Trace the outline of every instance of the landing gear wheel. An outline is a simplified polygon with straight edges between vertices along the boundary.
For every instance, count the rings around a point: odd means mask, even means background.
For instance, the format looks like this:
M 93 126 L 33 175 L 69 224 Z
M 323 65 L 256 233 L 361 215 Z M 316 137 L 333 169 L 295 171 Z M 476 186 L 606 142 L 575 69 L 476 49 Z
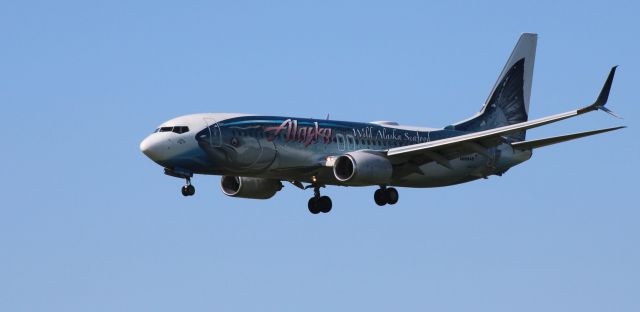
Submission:
M 195 193 L 195 187 L 192 185 L 190 184 L 186 186 L 186 189 L 189 196 L 193 196 Z
M 387 197 L 386 189 L 381 189 L 383 188 L 376 190 L 374 193 L 374 200 L 376 204 L 380 206 L 383 206 L 388 203 L 386 202 L 388 201 Z
M 191 183 L 190 179 L 188 177 L 187 179 L 187 184 L 185 185 L 181 188 L 181 192 L 183 196 L 191 196 L 195 194 L 195 188 Z
M 309 199 L 308 203 L 308 207 L 309 211 L 313 214 L 317 214 L 321 212 L 319 208 L 318 201 L 319 200 L 315 197 L 313 197 Z
M 388 204 L 393 205 L 397 203 L 399 199 L 399 195 L 397 190 L 394 188 L 387 188 L 385 191 Z
M 321 196 L 317 201 L 317 207 L 321 212 L 326 213 L 330 212 L 332 208 L 332 202 L 329 196 Z
M 306 188 L 313 187 L 314 191 L 314 196 L 309 199 L 308 203 L 308 207 L 309 211 L 313 214 L 317 214 L 321 212 L 326 213 L 330 212 L 332 208 L 332 202 L 329 196 L 321 196 L 320 192 L 320 188 L 325 186 L 315 184 L 310 185 Z

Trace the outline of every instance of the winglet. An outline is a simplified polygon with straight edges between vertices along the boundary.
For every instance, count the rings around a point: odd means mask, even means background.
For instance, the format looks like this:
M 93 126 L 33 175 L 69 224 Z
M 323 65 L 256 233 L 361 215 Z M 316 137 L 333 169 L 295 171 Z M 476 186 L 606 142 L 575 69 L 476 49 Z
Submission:
M 611 88 L 615 72 L 618 66 L 617 65 L 613 67 L 612 67 L 605 83 L 597 99 L 592 105 L 593 106 L 597 107 L 604 106 L 607 102 L 608 98 Z
M 615 117 L 622 119 L 623 118 L 613 112 L 605 107 L 606 103 L 607 103 L 612 84 L 615 73 L 617 66 L 612 67 L 609 74 L 607 78 L 598 97 L 594 103 L 578 111 L 580 113 L 584 113 L 590 111 L 597 110 L 601 110 Z

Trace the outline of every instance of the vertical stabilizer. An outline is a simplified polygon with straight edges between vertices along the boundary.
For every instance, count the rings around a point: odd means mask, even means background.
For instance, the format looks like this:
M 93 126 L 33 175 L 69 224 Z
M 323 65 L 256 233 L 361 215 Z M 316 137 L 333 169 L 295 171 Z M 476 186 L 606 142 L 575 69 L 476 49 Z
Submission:
M 463 131 L 480 131 L 527 121 L 531 91 L 537 41 L 537 34 L 525 33 L 521 36 L 490 93 L 480 113 L 472 118 L 454 125 L 455 129 Z M 520 141 L 525 139 L 525 132 L 509 135 L 513 140 Z

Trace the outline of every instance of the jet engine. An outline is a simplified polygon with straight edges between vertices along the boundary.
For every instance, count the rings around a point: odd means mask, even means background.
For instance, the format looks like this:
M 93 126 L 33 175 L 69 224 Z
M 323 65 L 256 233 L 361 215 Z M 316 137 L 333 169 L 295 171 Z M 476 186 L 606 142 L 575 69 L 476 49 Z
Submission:
M 221 188 L 223 193 L 228 196 L 235 197 L 257 199 L 268 199 L 274 196 L 277 192 L 281 190 L 283 186 L 281 182 L 277 180 L 258 178 L 245 177 L 227 176 L 222 176 L 221 181 Z
M 389 160 L 385 157 L 378 154 L 367 152 L 358 151 L 340 156 L 335 159 L 333 167 L 333 172 L 336 179 L 341 182 L 347 185 L 375 185 L 388 184 L 391 178 L 393 169 Z

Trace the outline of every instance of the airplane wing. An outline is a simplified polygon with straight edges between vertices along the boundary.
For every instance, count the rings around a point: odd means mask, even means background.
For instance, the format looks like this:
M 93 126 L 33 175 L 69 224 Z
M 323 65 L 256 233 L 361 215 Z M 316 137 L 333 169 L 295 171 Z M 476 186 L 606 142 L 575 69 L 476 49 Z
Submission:
M 487 148 L 499 145 L 505 141 L 503 137 L 505 135 L 537 127 L 580 115 L 589 112 L 597 110 L 602 110 L 619 118 L 618 116 L 605 107 L 609 94 L 617 66 L 614 66 L 611 70 L 603 87 L 596 101 L 591 105 L 572 111 L 515 124 L 435 141 L 411 145 L 389 149 L 387 152 L 389 159 L 396 163 L 400 162 L 409 161 L 416 164 L 431 161 L 435 161 L 444 166 L 449 167 L 448 160 L 467 154 L 475 152 L 489 157 Z
M 511 146 L 517 149 L 524 150 L 543 147 L 555 144 L 572 140 L 597 134 L 603 133 L 620 129 L 627 128 L 624 126 L 595 130 L 577 133 L 566 135 L 547 138 L 528 141 L 519 142 L 511 143 Z

